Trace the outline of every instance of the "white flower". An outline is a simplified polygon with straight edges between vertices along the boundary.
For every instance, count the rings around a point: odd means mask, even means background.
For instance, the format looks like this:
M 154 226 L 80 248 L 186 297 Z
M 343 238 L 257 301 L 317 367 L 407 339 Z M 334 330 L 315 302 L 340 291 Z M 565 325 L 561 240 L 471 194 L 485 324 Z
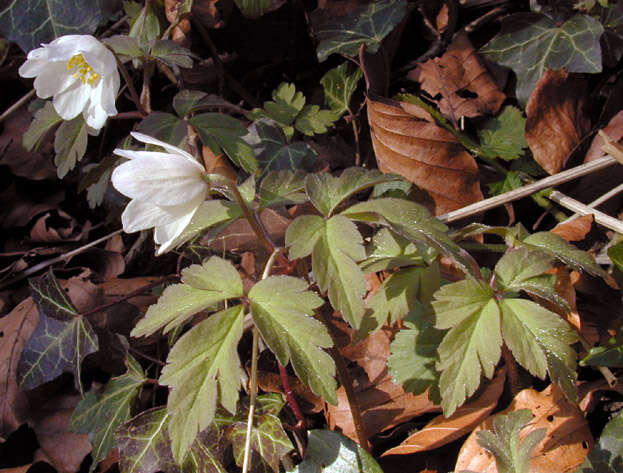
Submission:
M 118 191 L 132 199 L 122 214 L 122 220 L 124 231 L 129 233 L 154 227 L 154 239 L 160 246 L 157 253 L 159 255 L 169 250 L 173 245 L 175 240 L 187 226 L 197 210 L 205 200 L 209 188 L 204 178 L 205 168 L 185 151 L 176 147 L 140 133 L 132 132 L 132 136 L 141 142 L 160 146 L 168 152 L 138 151 L 115 149 L 113 153 L 131 160 L 116 167 L 111 176 L 112 183 Z
M 82 113 L 88 126 L 96 130 L 102 128 L 108 116 L 118 114 L 114 103 L 121 83 L 114 54 L 91 35 L 66 35 L 28 53 L 27 60 L 19 69 L 20 76 L 29 78 L 35 77 L 34 86 L 39 97 L 46 98 L 53 96 L 53 105 L 59 116 L 65 120 L 70 120 Z

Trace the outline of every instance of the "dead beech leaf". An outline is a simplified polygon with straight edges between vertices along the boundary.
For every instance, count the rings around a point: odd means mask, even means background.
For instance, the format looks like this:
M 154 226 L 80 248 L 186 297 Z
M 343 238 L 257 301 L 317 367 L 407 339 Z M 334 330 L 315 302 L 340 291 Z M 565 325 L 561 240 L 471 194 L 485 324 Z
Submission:
M 164 3 L 165 11 L 165 15 L 170 24 L 174 24 L 177 20 L 177 24 L 173 29 L 171 35 L 171 39 L 177 43 L 186 46 L 190 44 L 189 40 L 187 39 L 187 35 L 190 31 L 190 22 L 188 18 L 180 18 L 179 6 L 183 3 L 183 0 L 165 0 Z
M 192 17 L 201 23 L 204 27 L 216 29 L 225 27 L 225 22 L 223 18 L 227 18 L 231 12 L 233 2 L 230 0 L 194 0 L 192 7 Z
M 570 473 L 575 471 L 581 464 L 594 442 L 587 421 L 577 406 L 567 400 L 557 387 L 551 385 L 541 392 L 531 389 L 525 389 L 518 394 L 507 409 L 488 418 L 472 432 L 460 450 L 455 469 L 458 471 L 467 470 L 477 471 L 481 473 L 497 473 L 494 457 L 478 445 L 476 438 L 476 432 L 483 429 L 493 430 L 493 417 L 522 409 L 530 409 L 535 417 L 521 432 L 520 438 L 539 428 L 547 428 L 544 440 L 535 448 L 530 466 L 530 473 Z
M 23 346 L 38 324 L 39 318 L 37 309 L 32 299 L 28 298 L 15 307 L 10 313 L 0 319 L 0 437 L 4 439 L 28 419 L 29 405 L 26 395 L 19 390 L 16 377 L 17 367 Z
M 612 142 L 619 142 L 623 137 L 623 110 L 615 115 L 609 122 L 607 126 L 603 130 Z M 586 155 L 585 162 L 589 162 L 607 154 L 600 148 L 606 143 L 600 134 L 596 134 Z
M 30 232 L 30 237 L 33 241 L 50 243 L 75 242 L 80 241 L 87 237 L 92 225 L 87 221 L 85 225 L 79 225 L 74 218 L 61 210 L 52 212 L 47 212 L 36 221 Z
M 430 114 L 418 106 L 404 102 L 398 102 L 369 94 L 366 101 L 373 145 L 379 168 L 383 172 L 400 174 L 424 191 L 433 202 L 420 202 L 433 208 L 434 215 L 439 215 L 484 199 L 478 179 L 478 168 L 474 159 L 457 141 L 451 134 L 437 125 Z
M 400 445 L 385 452 L 382 456 L 393 455 L 401 455 L 432 450 L 447 444 L 463 436 L 488 417 L 496 406 L 504 388 L 506 376 L 503 368 L 487 386 L 481 394 L 462 406 L 451 416 L 447 418 L 442 415 L 437 416 L 424 427 L 403 441 Z
M 238 174 L 231 166 L 226 158 L 222 154 L 216 155 L 208 146 L 203 146 L 201 151 L 205 167 L 207 173 L 212 174 L 218 174 L 228 178 L 234 182 L 237 182 L 238 178 Z
M 474 117 L 486 114 L 496 114 L 507 96 L 499 89 L 479 59 L 467 35 L 463 33 L 456 37 L 445 53 L 440 57 L 431 59 L 421 64 L 407 75 L 409 79 L 419 82 L 422 88 L 436 100 L 442 114 L 456 125 L 461 117 Z
M 570 77 L 564 69 L 556 71 L 549 70 L 539 79 L 528 101 L 526 108 L 527 121 L 526 126 L 526 140 L 535 160 L 550 174 L 555 174 L 561 170 L 572 152 L 589 129 L 590 125 L 589 121 L 583 110 L 585 91 L 585 83 L 579 79 Z
M 561 223 L 550 231 L 558 235 L 567 241 L 582 241 L 591 230 L 594 219 L 593 215 L 589 214 L 574 219 L 570 221 Z
M 19 467 L 3 469 L 0 469 L 0 473 L 25 473 L 29 470 L 32 465 L 32 463 L 30 464 L 24 465 Z

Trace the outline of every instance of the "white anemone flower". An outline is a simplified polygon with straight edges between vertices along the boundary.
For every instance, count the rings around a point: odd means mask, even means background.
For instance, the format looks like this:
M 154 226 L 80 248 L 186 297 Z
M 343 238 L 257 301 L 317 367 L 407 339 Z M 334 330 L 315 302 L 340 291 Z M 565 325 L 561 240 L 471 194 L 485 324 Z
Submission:
M 160 245 L 157 254 L 159 255 L 171 249 L 176 239 L 187 226 L 198 209 L 205 200 L 208 192 L 208 183 L 204 180 L 205 168 L 187 152 L 174 146 L 138 132 L 131 132 L 132 136 L 139 141 L 163 147 L 167 152 L 141 151 L 115 149 L 114 153 L 130 160 L 115 168 L 111 177 L 112 183 L 118 191 L 132 199 L 122 214 L 122 223 L 125 232 L 129 233 L 154 227 L 154 241 Z
M 66 35 L 29 52 L 26 61 L 19 69 L 19 73 L 22 77 L 35 78 L 34 85 L 37 95 L 41 98 L 53 97 L 53 106 L 62 119 L 70 120 L 82 113 L 88 126 L 96 131 L 102 128 L 108 116 L 117 114 L 115 103 L 120 84 L 120 79 L 115 57 L 111 51 L 94 37 L 89 35 Z

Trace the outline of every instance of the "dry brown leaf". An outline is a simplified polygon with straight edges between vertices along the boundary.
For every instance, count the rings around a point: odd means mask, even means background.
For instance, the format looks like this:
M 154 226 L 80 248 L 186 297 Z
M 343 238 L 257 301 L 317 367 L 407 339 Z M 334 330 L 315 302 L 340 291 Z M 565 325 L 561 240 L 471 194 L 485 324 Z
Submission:
M 206 27 L 215 29 L 222 28 L 225 26 L 224 18 L 227 18 L 231 12 L 232 6 L 232 0 L 194 0 L 192 8 L 192 17 Z
M 555 386 L 551 385 L 541 392 L 531 389 L 522 390 L 515 398 L 507 409 L 487 419 L 472 432 L 460 450 L 455 469 L 477 471 L 481 473 L 497 473 L 495 461 L 492 455 L 478 445 L 476 432 L 483 429 L 493 430 L 493 418 L 498 415 L 521 409 L 530 409 L 535 417 L 520 433 L 521 438 L 538 428 L 546 428 L 545 438 L 534 450 L 530 468 L 530 473 L 570 473 L 575 471 L 581 464 L 594 442 L 587 422 L 582 413 L 575 404 L 569 402 Z
M 33 463 L 22 466 L 13 468 L 1 469 L 0 468 L 0 473 L 25 473 L 29 470 L 32 465 L 32 464 Z
M 0 210 L 0 220 L 2 228 L 8 229 L 16 227 L 21 227 L 25 226 L 36 216 L 50 210 L 56 209 L 58 205 L 65 197 L 64 191 L 55 192 L 51 194 L 37 195 L 36 189 L 32 189 L 38 184 L 16 186 L 13 182 L 5 191 L 0 194 L 0 201 L 3 202 L 3 206 Z
M 179 21 L 171 33 L 171 39 L 177 43 L 186 46 L 190 44 L 189 40 L 187 39 L 187 35 L 190 31 L 190 22 L 188 18 L 179 18 Z M 165 0 L 164 3 L 165 11 L 165 15 L 168 21 L 172 24 L 178 20 L 179 14 L 179 7 L 183 0 Z
M 588 214 L 567 222 L 560 223 L 550 231 L 558 235 L 567 241 L 582 241 L 590 231 L 594 222 L 594 218 L 592 214 Z
M 432 96 L 437 102 L 441 113 L 457 125 L 460 117 L 474 117 L 486 114 L 496 114 L 507 96 L 499 89 L 479 59 L 467 35 L 463 33 L 456 37 L 443 56 L 431 59 L 421 64 L 407 75 L 409 79 L 420 82 L 422 88 Z
M 125 262 L 123 257 L 120 253 L 97 248 L 92 248 L 75 256 L 68 261 L 66 267 L 81 267 L 88 268 L 92 273 L 92 279 L 95 281 L 105 281 L 109 279 L 114 278 L 122 274 L 125 270 Z
M 50 243 L 75 242 L 80 241 L 86 238 L 91 228 L 91 224 L 87 221 L 84 225 L 79 225 L 74 218 L 61 210 L 51 212 L 47 212 L 36 221 L 30 232 L 30 237 L 33 241 Z
M 19 390 L 16 377 L 17 367 L 23 346 L 37 326 L 39 320 L 38 311 L 32 299 L 28 298 L 15 307 L 10 313 L 0 319 L 0 437 L 5 438 L 28 419 L 29 405 L 26 395 Z
M 432 208 L 436 216 L 484 199 L 478 180 L 478 168 L 474 159 L 457 141 L 450 133 L 438 126 L 428 112 L 415 105 L 377 97 L 370 94 L 367 100 L 367 107 L 373 145 L 379 167 L 382 172 L 400 174 L 423 190 L 433 202 L 420 202 Z
M 225 158 L 223 154 L 217 155 L 207 146 L 202 146 L 202 155 L 205 168 L 207 173 L 212 174 L 218 174 L 228 178 L 234 182 L 237 182 L 238 178 L 238 174 L 229 163 L 229 160 Z
M 506 376 L 503 368 L 487 386 L 481 394 L 459 408 L 449 419 L 442 415 L 436 417 L 420 430 L 407 438 L 398 446 L 387 451 L 382 455 L 404 455 L 436 449 L 453 441 L 463 436 L 488 417 L 496 406 L 504 388 Z
M 443 33 L 447 29 L 449 22 L 449 9 L 447 4 L 443 3 L 436 16 L 435 25 L 439 33 Z
M 614 116 L 603 130 L 611 141 L 616 142 L 620 141 L 623 137 L 623 109 Z M 591 146 L 585 158 L 585 162 L 590 162 L 606 154 L 601 148 L 605 143 L 604 139 L 598 134 L 596 134 L 591 144 Z
M 583 110 L 585 91 L 585 83 L 578 78 L 570 78 L 565 70 L 552 71 L 548 70 L 538 81 L 530 97 L 526 107 L 527 120 L 526 125 L 526 140 L 535 160 L 550 174 L 555 174 L 561 170 L 572 152 L 589 129 L 590 125 L 589 121 Z

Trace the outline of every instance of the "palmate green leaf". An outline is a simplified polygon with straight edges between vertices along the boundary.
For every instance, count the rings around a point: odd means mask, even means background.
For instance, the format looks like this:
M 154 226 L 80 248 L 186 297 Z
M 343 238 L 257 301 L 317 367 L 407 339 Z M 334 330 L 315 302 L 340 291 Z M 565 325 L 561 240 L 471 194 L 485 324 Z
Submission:
M 25 149 L 32 151 L 38 149 L 41 143 L 51 128 L 52 128 L 63 121 L 54 108 L 51 101 L 46 101 L 43 107 L 35 113 L 34 118 L 22 139 L 22 143 Z
M 570 72 L 598 73 L 602 71 L 600 37 L 604 30 L 599 21 L 588 15 L 577 14 L 560 25 L 556 24 L 553 20 L 543 15 L 532 13 L 517 13 L 504 18 L 501 32 L 479 51 L 488 59 L 512 69 L 517 76 L 516 96 L 521 104 L 525 104 L 536 83 L 546 70 L 564 68 Z
M 306 100 L 303 94 L 297 91 L 294 84 L 283 82 L 272 93 L 273 100 L 264 102 L 264 109 L 256 108 L 248 115 L 253 119 L 257 119 L 266 118 L 273 121 L 283 129 L 288 140 L 291 138 L 294 132 L 293 124 L 297 116 L 304 107 Z
M 276 473 L 278 473 L 281 459 L 294 448 L 282 426 L 278 414 L 284 404 L 280 395 L 274 394 L 269 394 L 257 397 L 257 408 L 251 433 L 250 445 L 252 452 L 256 455 Z M 246 439 L 248 408 L 248 401 L 239 412 L 239 416 L 246 420 L 235 422 L 227 432 L 227 438 L 232 444 L 234 458 L 238 466 L 242 466 L 244 455 Z M 252 458 L 253 464 L 257 464 L 257 459 Z
M 378 51 L 382 41 L 403 19 L 407 11 L 407 2 L 403 0 L 382 0 L 368 4 L 365 8 L 356 10 L 342 17 L 327 19 L 313 29 L 318 42 L 317 51 L 318 60 L 322 62 L 334 53 L 342 54 L 356 57 L 362 44 L 366 45 L 368 51 L 374 54 Z
M 417 247 L 408 240 L 383 226 L 372 238 L 371 243 L 366 250 L 367 256 L 365 260 L 360 263 L 360 267 L 366 272 L 376 272 L 399 267 L 418 265 L 420 267 L 423 263 L 423 258 L 419 255 Z
M 138 14 L 131 23 L 131 27 L 128 35 L 137 40 L 140 46 L 150 45 L 158 39 L 160 35 L 160 24 L 159 20 L 150 4 L 147 4 L 141 8 Z
M 241 138 L 249 132 L 247 130 L 239 120 L 224 114 L 211 112 L 195 115 L 187 121 L 197 130 L 203 144 L 211 148 L 214 153 L 219 154 L 222 149 L 233 162 L 251 174 L 252 174 L 259 168 L 252 148 Z
M 174 115 L 169 113 L 155 111 L 151 113 L 138 124 L 136 130 L 140 132 L 176 146 L 183 148 L 187 140 L 187 123 Z
M 260 208 L 282 205 L 289 205 L 306 202 L 307 198 L 304 192 L 304 182 L 307 174 L 302 171 L 292 171 L 285 170 L 281 171 L 276 171 L 268 173 L 261 183 L 259 193 L 259 202 Z
M 500 327 L 500 313 L 491 288 L 483 281 L 468 279 L 443 286 L 434 294 L 435 299 L 432 303 L 435 313 L 435 328 L 443 330 L 449 329 L 438 348 L 439 358 L 437 369 L 441 371 L 439 387 L 442 398 L 442 408 L 446 417 L 450 416 L 466 399 L 474 393 L 480 384 L 482 374 L 489 378 L 493 376 L 495 367 L 501 355 L 502 337 Z
M 602 432 L 598 443 L 589 453 L 586 457 L 583 463 L 574 473 L 617 473 L 623 470 L 623 413 L 620 411 L 615 418 L 608 422 Z
M 307 143 L 301 142 L 288 143 L 285 134 L 281 128 L 259 120 L 255 125 L 258 141 L 254 148 L 258 150 L 257 162 L 264 172 L 284 170 L 289 170 L 293 171 L 310 168 L 317 161 L 318 155 Z
M 305 189 L 308 196 L 313 205 L 325 216 L 330 216 L 335 210 L 339 204 L 354 194 L 384 182 L 388 182 L 402 180 L 399 176 L 388 174 L 383 174 L 376 170 L 369 170 L 359 167 L 352 167 L 344 170 L 341 175 L 337 177 L 327 173 L 311 174 L 306 178 Z
M 619 271 L 623 271 L 623 242 L 620 242 L 608 248 L 608 256 L 612 262 L 616 267 Z
M 349 63 L 345 62 L 340 65 L 330 70 L 321 78 L 320 82 L 323 86 L 325 97 L 325 102 L 338 117 L 350 110 L 350 102 L 359 82 L 363 75 L 361 68 L 357 68 L 350 74 L 348 73 Z
M 55 154 L 55 158 L 54 162 L 57 167 L 57 174 L 60 180 L 70 171 L 75 167 L 76 163 L 82 159 L 86 151 L 88 138 L 87 127 L 86 123 L 82 115 L 78 115 L 75 119 L 64 121 L 56 131 L 54 144 Z
M 331 110 L 321 110 L 319 106 L 315 105 L 306 105 L 301 111 L 297 117 L 295 123 L 295 128 L 302 133 L 308 136 L 313 136 L 316 134 L 321 134 L 326 133 L 329 129 L 339 117 Z
M 163 328 L 165 333 L 185 322 L 191 316 L 214 305 L 219 302 L 232 298 L 237 298 L 243 296 L 242 282 L 238 273 L 231 263 L 221 258 L 212 256 L 201 265 L 194 264 L 182 270 L 182 283 L 172 285 L 166 288 L 156 304 L 149 307 L 144 318 L 140 320 L 131 332 L 131 336 L 138 337 L 151 334 Z
M 164 63 L 170 67 L 178 66 L 184 68 L 191 68 L 193 64 L 192 54 L 190 50 L 171 40 L 157 40 L 151 48 L 150 51 L 150 55 L 154 58 Z
M 531 301 L 523 299 L 501 299 L 499 303 L 502 315 L 502 331 L 505 342 L 513 354 L 514 358 L 533 375 L 542 379 L 548 374 L 553 382 L 559 385 L 569 399 L 575 400 L 576 395 L 575 381 L 577 377 L 576 370 L 575 352 L 570 346 L 578 340 L 577 333 L 563 320 L 556 314 Z
M 381 468 L 371 455 L 353 441 L 337 432 L 326 430 L 310 430 L 308 437 L 309 441 L 304 459 L 291 473 L 383 473 Z
M 98 26 L 105 18 L 104 7 L 106 0 L 102 0 L 85 2 L 80 0 L 10 0 L 2 2 L 2 10 L 0 14 L 0 31 L 7 39 L 16 43 L 26 52 L 39 47 L 43 43 L 48 43 L 61 36 L 71 34 L 93 34 Z
M 407 328 L 399 331 L 390 346 L 391 354 L 388 359 L 388 369 L 395 383 L 402 385 L 405 391 L 420 394 L 439 382 L 439 374 L 435 368 L 437 349 L 441 342 L 445 332 L 436 329 L 418 313 L 411 313 L 402 321 Z
M 492 453 L 495 458 L 498 473 L 530 473 L 530 459 L 535 447 L 544 439 L 547 429 L 543 428 L 531 431 L 520 443 L 519 433 L 522 428 L 532 420 L 533 416 L 530 410 L 524 409 L 511 412 L 507 415 L 497 415 L 493 421 L 494 431 L 484 430 L 477 432 L 477 440 L 480 446 Z
M 623 367 L 623 330 L 619 329 L 615 337 L 611 337 L 606 344 L 591 348 L 588 353 L 587 356 L 580 361 L 580 366 L 604 366 L 614 368 L 618 368 Z
M 255 284 L 248 294 L 254 321 L 266 343 L 282 365 L 292 362 L 295 372 L 301 381 L 309 386 L 313 392 L 324 397 L 329 403 L 337 404 L 336 396 L 335 367 L 333 360 L 322 348 L 332 347 L 333 343 L 327 328 L 320 322 L 312 317 L 313 311 L 323 304 L 323 300 L 313 292 L 309 291 L 304 281 L 290 276 L 272 276 Z
M 524 184 L 523 183 L 520 176 L 518 172 L 514 171 L 509 171 L 502 181 L 497 181 L 487 184 L 489 191 L 490 196 L 500 195 L 520 187 Z
M 324 219 L 316 215 L 303 215 L 296 218 L 289 226 L 286 232 L 285 241 L 286 245 L 289 249 L 289 254 L 291 259 L 297 259 L 309 256 L 312 252 L 318 241 L 322 236 L 326 228 L 326 224 Z M 358 238 L 355 234 L 355 241 L 362 241 L 360 234 Z
M 131 407 L 145 379 L 143 371 L 140 365 L 135 359 L 128 355 L 127 362 L 128 369 L 125 374 L 109 381 L 103 391 L 92 390 L 81 400 L 72 414 L 70 428 L 72 432 L 88 434 L 93 448 L 91 455 L 93 460 L 89 472 L 92 473 L 100 462 L 106 457 L 114 445 L 114 434 L 120 425 L 130 418 Z
M 127 62 L 134 59 L 142 59 L 147 53 L 147 51 L 141 48 L 136 38 L 133 38 L 126 35 L 114 35 L 104 39 L 101 41 L 112 49 L 122 62 Z
M 523 154 L 523 150 L 528 147 L 525 137 L 525 128 L 526 120 L 518 108 L 511 106 L 506 106 L 498 116 L 487 121 L 482 128 L 477 131 L 480 139 L 480 147 L 483 152 L 492 157 L 498 157 L 505 160 L 513 160 L 518 158 Z
M 196 325 L 179 339 L 170 352 L 160 379 L 161 383 L 170 387 L 167 409 L 175 420 L 169 427 L 173 453 L 176 460 L 180 464 L 199 432 L 208 427 L 213 420 L 216 411 L 217 401 L 230 412 L 235 414 L 242 371 L 237 352 L 237 345 L 242 335 L 244 306 L 238 305 L 212 315 L 207 319 Z

